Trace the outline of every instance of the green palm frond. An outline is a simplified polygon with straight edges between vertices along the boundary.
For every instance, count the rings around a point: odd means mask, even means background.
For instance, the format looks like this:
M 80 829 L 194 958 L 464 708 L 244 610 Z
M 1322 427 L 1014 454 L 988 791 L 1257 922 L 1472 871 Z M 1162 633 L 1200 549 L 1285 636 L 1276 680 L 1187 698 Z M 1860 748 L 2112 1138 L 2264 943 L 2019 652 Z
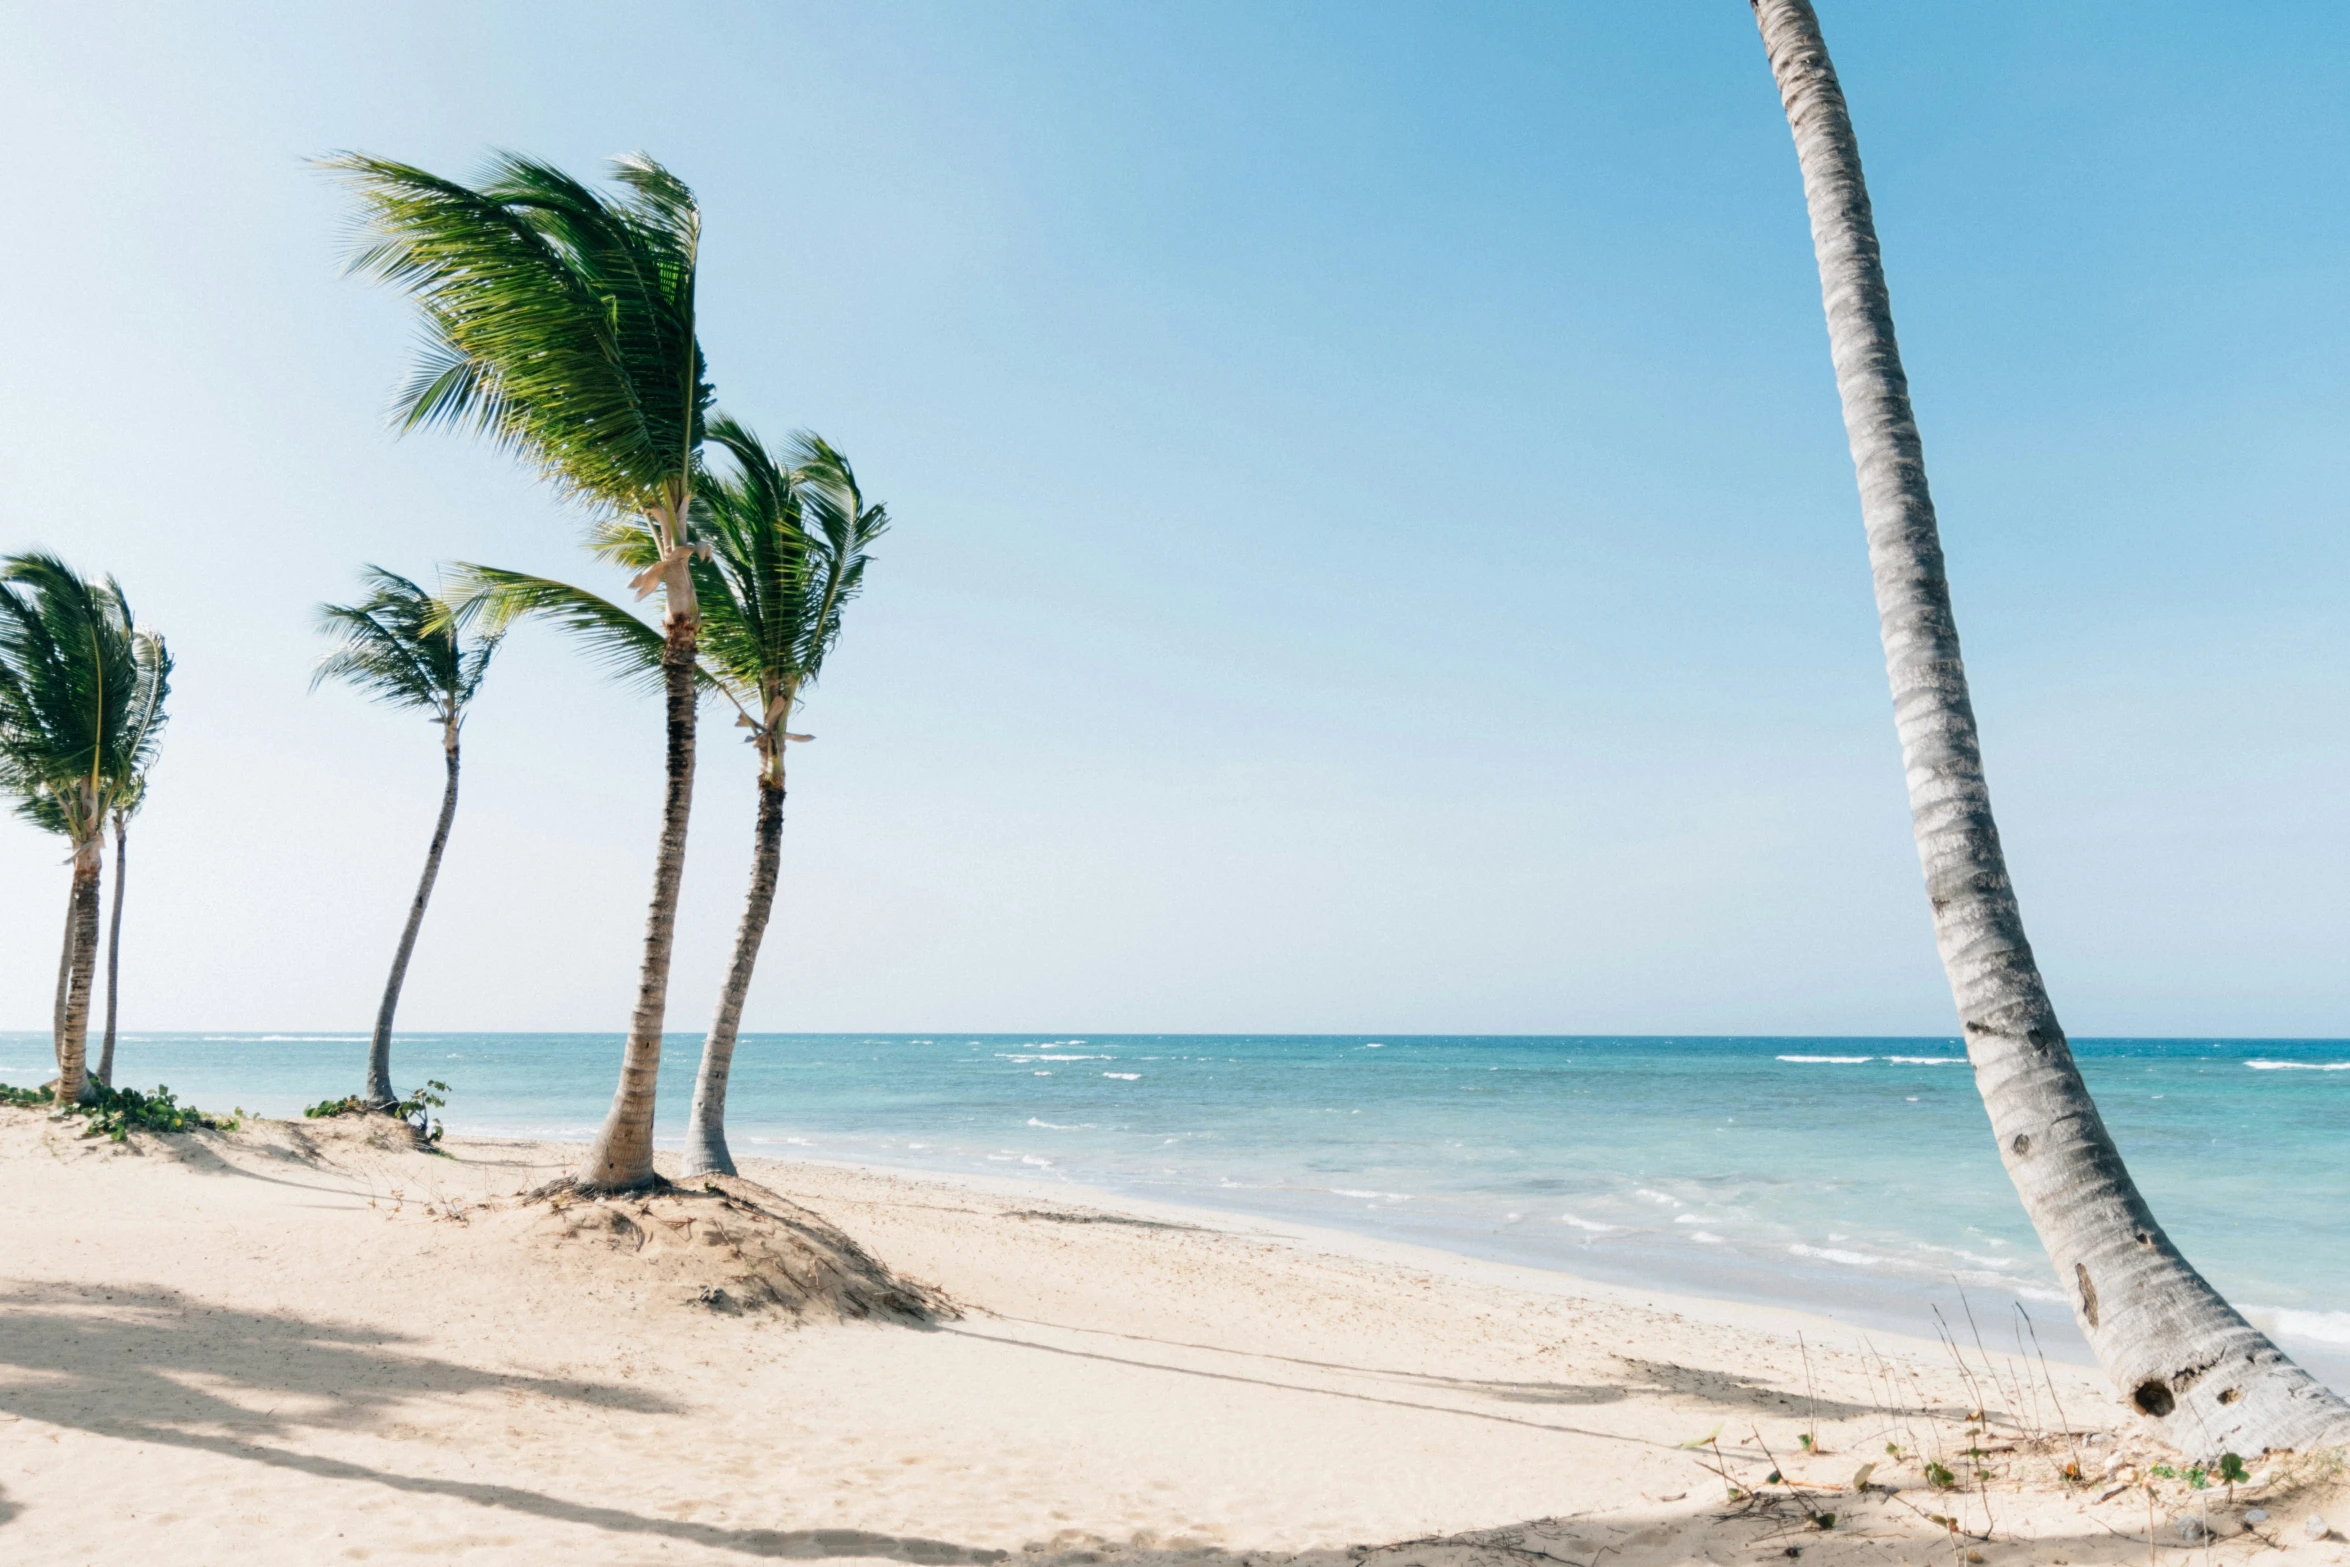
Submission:
M 713 417 L 709 440 L 729 458 L 725 474 L 705 479 L 696 494 L 696 536 L 711 546 L 711 559 L 693 566 L 703 617 L 702 656 L 744 706 L 757 710 L 767 730 L 784 723 L 799 690 L 816 679 L 840 632 L 843 608 L 861 589 L 871 542 L 888 525 L 885 509 L 864 504 L 848 461 L 817 436 L 795 436 L 781 461 L 743 423 L 724 416 Z
M 840 635 L 845 606 L 861 592 L 870 555 L 869 548 L 891 525 L 885 505 L 865 501 L 848 459 L 815 434 L 800 431 L 791 442 L 794 480 L 803 498 L 803 512 L 814 550 L 821 560 L 818 599 L 810 612 L 804 661 L 812 679 Z
M 453 593 L 462 613 L 478 614 L 487 628 L 499 635 L 524 618 L 548 619 L 578 639 L 606 674 L 630 689 L 657 693 L 662 689 L 662 630 L 620 606 L 589 591 L 548 578 L 462 562 L 452 572 Z
M 314 668 L 311 690 L 330 680 L 341 681 L 390 706 L 427 711 L 447 721 L 458 722 L 479 689 L 499 641 L 497 630 L 467 638 L 469 615 L 461 604 L 394 572 L 370 564 L 360 574 L 368 595 L 355 604 L 321 604 L 317 611 L 317 628 L 336 643 Z
M 84 841 L 97 835 L 109 810 L 138 794 L 159 747 L 169 689 L 170 659 L 160 638 L 141 632 L 118 582 L 86 580 L 55 555 L 33 552 L 0 559 L 0 787 L 13 797 L 19 815 L 38 827 Z
M 602 509 L 675 515 L 689 495 L 712 394 L 694 323 L 700 216 L 691 190 L 650 158 L 635 154 L 612 165 L 621 194 L 608 198 L 545 162 L 510 154 L 495 155 L 477 187 L 390 160 L 346 152 L 321 161 L 356 194 L 361 209 L 350 269 L 407 293 L 422 310 L 426 337 L 418 364 L 394 401 L 401 427 L 443 424 L 474 431 L 532 464 L 563 491 Z

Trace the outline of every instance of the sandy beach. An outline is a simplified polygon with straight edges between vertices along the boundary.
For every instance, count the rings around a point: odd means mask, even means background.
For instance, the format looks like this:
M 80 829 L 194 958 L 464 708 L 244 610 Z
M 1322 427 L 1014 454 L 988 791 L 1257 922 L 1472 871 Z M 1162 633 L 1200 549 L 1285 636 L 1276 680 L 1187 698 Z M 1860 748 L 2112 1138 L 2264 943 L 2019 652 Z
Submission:
M 2309 1514 L 2348 1516 L 2334 1462 L 2294 1457 L 2255 1463 L 2253 1487 L 2143 1482 L 2155 1451 L 2092 1372 L 1855 1332 L 1784 1311 L 1667 1297 L 1224 1215 L 1071 1201 L 1069 1191 L 754 1160 L 725 1192 L 599 1204 L 523 1199 L 573 1159 L 562 1145 L 455 1139 L 427 1154 L 378 1121 L 248 1122 L 235 1131 L 103 1142 L 36 1111 L 0 1111 L 6 1306 L 0 1317 L 0 1561 L 711 1563 L 746 1559 L 1264 1562 L 1315 1554 L 1385 1561 L 2139 1561 L 2170 1558 L 2343 1560 L 2350 1546 L 2305 1535 Z

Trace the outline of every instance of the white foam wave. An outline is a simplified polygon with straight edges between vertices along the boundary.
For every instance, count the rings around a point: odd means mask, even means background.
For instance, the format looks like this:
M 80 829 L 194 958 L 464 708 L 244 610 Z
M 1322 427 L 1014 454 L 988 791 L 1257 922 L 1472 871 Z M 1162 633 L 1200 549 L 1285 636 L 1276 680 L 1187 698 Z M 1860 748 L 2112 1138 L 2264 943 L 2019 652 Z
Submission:
M 2350 1345 L 2350 1312 L 2248 1307 L 2245 1313 L 2256 1325 L 2281 1336 L 2334 1345 Z
M 1722 1237 L 1708 1232 L 1700 1231 L 1694 1231 L 1689 1234 L 1689 1239 L 1698 1243 L 1716 1245 L 1725 1244 Z
M 1368 1043 L 1360 1047 L 1366 1049 L 1377 1049 L 1385 1047 L 1383 1043 Z
M 1141 1074 L 1135 1073 L 1103 1072 L 1102 1077 L 1128 1081 L 1138 1080 Z
M 1065 1124 L 1049 1122 L 1032 1116 L 1027 1123 L 1031 1127 L 1056 1130 L 1072 1130 L 1095 1129 L 1096 1123 Z
M 1620 1226 L 1585 1219 L 1571 1213 L 1560 1215 L 1560 1221 L 1576 1229 L 1592 1233 L 1610 1233 L 1619 1230 Z
M 1776 1058 L 1783 1062 L 1807 1064 L 1860 1064 L 1875 1060 L 1874 1056 L 1842 1056 L 1795 1054 L 1781 1054 Z
M 1679 1200 L 1665 1193 L 1647 1188 L 1635 1188 L 1635 1195 L 1667 1206 L 1678 1207 L 1682 1206 Z
M 2247 1067 L 2257 1070 L 2293 1070 L 2338 1071 L 2350 1070 L 2350 1061 L 2338 1062 L 2303 1062 L 2254 1059 L 2244 1063 Z
M 1787 1248 L 1792 1254 L 1828 1261 L 1848 1266 L 1865 1267 L 1876 1267 L 1883 1259 L 1837 1247 L 1815 1247 L 1801 1243 L 1794 1243 Z
M 1904 1064 L 1959 1064 L 1964 1062 L 1966 1058 L 1962 1056 L 1945 1056 L 1939 1057 L 1917 1056 L 1902 1056 L 1896 1055 L 1884 1058 L 1890 1062 Z

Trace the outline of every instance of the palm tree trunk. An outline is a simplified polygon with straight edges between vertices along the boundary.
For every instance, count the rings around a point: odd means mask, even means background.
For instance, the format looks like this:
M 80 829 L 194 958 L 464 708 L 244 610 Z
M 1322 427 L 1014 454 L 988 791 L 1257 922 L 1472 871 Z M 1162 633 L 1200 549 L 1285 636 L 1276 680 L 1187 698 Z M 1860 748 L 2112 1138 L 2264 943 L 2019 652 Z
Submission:
M 115 821 L 116 865 L 112 903 L 107 916 L 109 925 L 106 970 L 107 999 L 103 1040 L 99 1063 L 94 1074 L 100 1086 L 111 1088 L 118 1017 L 119 985 L 119 946 L 127 866 L 127 822 L 119 815 Z
M 1896 343 L 1877 239 L 1849 115 L 1809 0 L 1754 0 L 1754 9 L 1799 155 L 1842 406 L 1857 475 L 1916 836 L 1938 941 L 1998 1150 L 2102 1367 L 2174 1444 L 2200 1455 L 2297 1447 L 2350 1437 L 2350 1410 L 2241 1318 L 2181 1255 L 2149 1212 L 2085 1088 L 2027 942 L 1993 818 L 1919 439 Z
M 407 971 L 451 830 L 459 791 L 460 751 L 455 728 L 445 728 L 445 781 L 444 797 L 423 870 L 381 1000 L 369 1051 L 365 1103 L 372 1109 L 388 1109 L 399 1100 L 390 1080 L 390 1058 L 394 1019 Z
M 70 892 L 64 923 L 58 971 L 53 1000 L 53 1050 L 62 1070 L 64 1050 L 66 1009 L 75 945 L 75 908 Z
M 663 659 L 667 740 L 665 800 L 653 895 L 648 914 L 638 996 L 615 1096 L 608 1115 L 574 1180 L 583 1191 L 633 1190 L 654 1183 L 653 1136 L 657 1084 L 676 909 L 684 865 L 694 768 L 696 620 L 673 616 L 665 627 Z
M 718 1008 L 700 1060 L 681 1166 L 683 1174 L 736 1173 L 724 1133 L 724 1108 L 731 1064 L 743 1009 L 771 911 L 778 882 L 785 793 L 779 760 L 772 780 L 762 769 L 751 885 Z M 779 734 L 773 742 L 780 748 L 784 743 Z
M 70 953 L 68 985 L 58 1038 L 59 1081 L 56 1101 L 63 1106 L 94 1097 L 93 1086 L 86 1068 L 86 1038 L 98 942 L 103 838 L 95 837 L 75 845 L 74 870 L 69 897 Z

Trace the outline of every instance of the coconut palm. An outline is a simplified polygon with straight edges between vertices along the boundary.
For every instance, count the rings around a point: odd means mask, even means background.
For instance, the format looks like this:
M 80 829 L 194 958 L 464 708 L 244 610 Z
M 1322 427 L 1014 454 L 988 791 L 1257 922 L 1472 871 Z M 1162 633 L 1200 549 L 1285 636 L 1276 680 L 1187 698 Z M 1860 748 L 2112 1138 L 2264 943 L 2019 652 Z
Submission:
M 315 668 L 311 689 L 330 679 L 344 681 L 388 706 L 427 714 L 439 730 L 446 776 L 442 802 L 421 875 L 382 996 L 370 1044 L 363 1103 L 374 1109 L 388 1109 L 399 1101 L 389 1076 L 392 1030 L 405 976 L 450 834 L 459 793 L 461 728 L 500 639 L 494 634 L 466 638 L 468 616 L 412 580 L 371 565 L 361 574 L 368 595 L 356 604 L 319 606 L 318 629 L 337 643 Z
M 18 813 L 32 824 L 65 837 L 72 846 L 72 873 L 55 1029 L 59 1102 L 72 1103 L 93 1096 L 86 1056 L 87 1027 L 97 951 L 105 824 L 112 813 L 135 795 L 159 747 L 172 662 L 160 638 L 140 631 L 118 583 L 89 581 L 53 555 L 35 552 L 0 560 L 0 785 L 16 797 Z
M 2083 1082 L 2027 941 L 1991 809 L 1918 432 L 1898 351 L 1877 238 L 1849 114 L 1809 0 L 1755 0 L 1754 9 L 1799 155 L 1843 411 L 1855 463 L 1916 836 L 1939 945 L 1999 1152 L 2099 1361 L 2116 1385 L 2177 1444 L 2197 1453 L 2293 1448 L 2350 1437 L 2350 1409 L 2251 1327 L 2178 1252 L 2133 1181 Z
M 779 874 L 788 742 L 810 738 L 787 732 L 802 690 L 814 682 L 839 635 L 845 604 L 861 590 L 870 545 L 889 525 L 885 507 L 864 502 L 849 462 L 819 438 L 803 434 L 793 444 L 791 469 L 780 466 L 746 428 L 723 420 L 711 432 L 734 459 L 734 474 L 702 496 L 714 560 L 699 570 L 719 579 L 703 595 L 713 605 L 703 663 L 735 707 L 759 758 L 758 797 L 751 884 L 715 1016 L 699 1063 L 680 1168 L 686 1175 L 736 1171 L 724 1135 L 725 1097 L 740 1020 L 771 911 Z
M 788 447 L 788 462 L 778 461 L 751 431 L 733 420 L 713 419 L 709 434 L 732 458 L 732 473 L 703 485 L 696 498 L 695 530 L 712 554 L 692 564 L 704 618 L 700 666 L 705 687 L 732 705 L 758 756 L 758 796 L 751 884 L 715 1016 L 699 1063 L 682 1164 L 683 1173 L 735 1172 L 724 1134 L 724 1101 L 740 1020 L 770 917 L 778 881 L 786 783 L 785 746 L 809 738 L 787 730 L 802 693 L 817 677 L 840 632 L 845 605 L 861 590 L 870 545 L 889 525 L 885 507 L 864 501 L 850 462 L 821 438 L 802 433 Z M 660 644 L 648 626 L 616 605 L 566 583 L 493 568 L 467 567 L 470 585 L 495 625 L 526 615 L 550 616 L 590 644 L 616 675 L 641 680 L 652 668 Z M 598 548 L 618 565 L 639 567 L 658 557 L 659 542 L 644 528 L 617 522 L 603 530 Z
M 613 1106 L 574 1179 L 583 1190 L 623 1190 L 653 1182 L 653 1118 L 668 976 L 691 801 L 699 619 L 687 526 L 711 394 L 694 322 L 700 216 L 691 190 L 650 158 L 635 154 L 612 165 L 621 193 L 607 198 L 543 162 L 500 154 L 477 187 L 386 160 L 348 153 L 326 161 L 359 198 L 363 222 L 352 270 L 401 289 L 419 304 L 428 339 L 420 364 L 395 401 L 402 427 L 442 424 L 470 430 L 513 452 L 603 523 L 626 518 L 659 541 L 659 554 L 634 580 L 640 598 L 661 592 L 667 757 L 664 808 L 637 995 Z

